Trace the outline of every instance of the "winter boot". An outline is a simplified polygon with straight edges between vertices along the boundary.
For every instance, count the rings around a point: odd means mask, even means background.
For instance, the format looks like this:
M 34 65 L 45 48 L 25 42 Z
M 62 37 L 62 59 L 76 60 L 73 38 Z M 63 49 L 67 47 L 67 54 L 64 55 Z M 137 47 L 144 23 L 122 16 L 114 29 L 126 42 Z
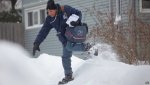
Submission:
M 93 46 L 89 43 L 86 43 L 85 46 L 85 51 L 89 51 L 89 49 Z
M 71 75 L 65 75 L 65 77 L 61 80 L 63 81 L 59 81 L 58 85 L 63 85 L 75 79 L 72 77 L 72 73 Z
M 94 55 L 97 56 L 98 56 L 98 49 L 95 49 Z

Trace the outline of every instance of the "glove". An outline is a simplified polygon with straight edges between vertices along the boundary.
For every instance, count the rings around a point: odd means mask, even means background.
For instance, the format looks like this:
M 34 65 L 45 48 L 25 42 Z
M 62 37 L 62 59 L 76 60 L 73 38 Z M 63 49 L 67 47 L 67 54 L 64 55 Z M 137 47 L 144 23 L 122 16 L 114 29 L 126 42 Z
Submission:
M 77 26 L 78 23 L 74 21 L 73 21 L 69 23 L 73 26 Z
M 37 50 L 40 51 L 39 44 L 34 43 L 33 50 L 33 55 L 34 57 Z
M 73 26 L 81 25 L 80 24 L 79 18 L 77 21 L 72 21 L 69 23 Z

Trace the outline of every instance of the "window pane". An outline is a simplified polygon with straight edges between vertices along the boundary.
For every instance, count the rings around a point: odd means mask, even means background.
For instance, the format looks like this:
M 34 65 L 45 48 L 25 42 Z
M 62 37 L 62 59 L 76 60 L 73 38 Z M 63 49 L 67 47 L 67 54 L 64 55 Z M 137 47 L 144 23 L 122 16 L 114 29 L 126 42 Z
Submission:
M 150 9 L 150 0 L 142 0 L 142 8 L 145 8 L 148 9 L 146 8 Z
M 45 20 L 45 16 L 46 18 L 45 14 L 45 10 L 43 9 L 41 10 L 40 11 L 40 24 L 43 24 Z
M 28 15 L 28 26 L 32 26 L 33 24 L 33 17 L 32 12 L 29 12 Z
M 38 12 L 34 12 L 34 25 L 38 24 Z

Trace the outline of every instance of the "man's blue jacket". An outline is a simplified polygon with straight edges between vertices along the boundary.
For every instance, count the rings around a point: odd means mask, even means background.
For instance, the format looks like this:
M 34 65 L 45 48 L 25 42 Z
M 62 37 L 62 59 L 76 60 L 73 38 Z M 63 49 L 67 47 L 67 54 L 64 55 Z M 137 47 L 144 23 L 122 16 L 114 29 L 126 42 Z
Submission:
M 34 43 L 35 44 L 36 44 L 40 45 L 44 40 L 52 28 L 56 28 L 54 29 L 56 30 L 58 34 L 57 35 L 62 44 L 65 45 L 67 41 L 65 35 L 65 31 L 67 26 L 66 22 L 67 18 L 73 14 L 75 14 L 79 16 L 79 20 L 81 20 L 82 16 L 81 11 L 80 11 L 76 9 L 71 7 L 72 6 L 64 5 L 64 10 L 62 11 L 59 4 L 57 4 L 57 7 L 58 11 L 57 16 L 53 17 L 49 16 L 47 16 L 45 21 L 35 40 Z

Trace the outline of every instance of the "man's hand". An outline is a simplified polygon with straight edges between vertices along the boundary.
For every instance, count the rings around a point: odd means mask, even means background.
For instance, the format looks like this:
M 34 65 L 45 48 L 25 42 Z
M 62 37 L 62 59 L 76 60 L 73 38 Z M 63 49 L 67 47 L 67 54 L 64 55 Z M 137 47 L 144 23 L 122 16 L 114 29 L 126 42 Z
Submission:
M 35 43 L 33 47 L 33 55 L 34 57 L 37 50 L 40 51 L 39 44 L 37 44 Z
M 82 24 L 81 23 L 79 19 L 77 21 L 73 21 L 69 23 L 73 26 L 77 26 Z
M 77 26 L 79 24 L 75 21 L 73 21 L 69 23 L 73 26 Z
M 79 23 L 79 16 L 75 14 L 72 14 L 68 19 L 66 22 L 69 26 L 69 27 L 73 27 L 78 25 Z

